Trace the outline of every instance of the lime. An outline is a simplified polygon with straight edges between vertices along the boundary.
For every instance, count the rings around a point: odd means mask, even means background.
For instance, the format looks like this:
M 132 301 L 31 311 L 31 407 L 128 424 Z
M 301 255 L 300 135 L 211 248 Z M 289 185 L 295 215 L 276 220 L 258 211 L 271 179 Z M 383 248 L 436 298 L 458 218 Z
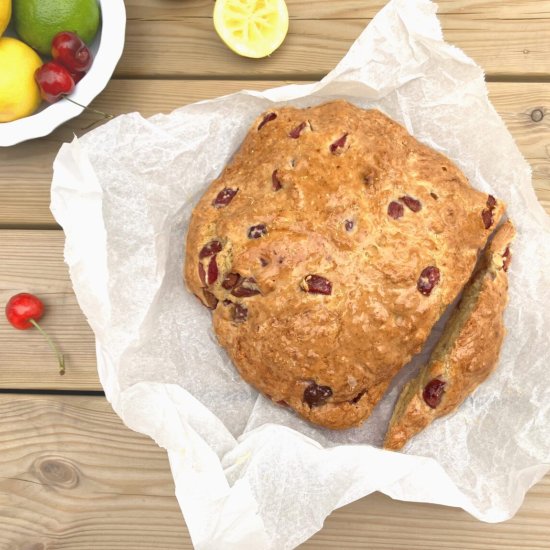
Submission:
M 242 56 L 254 58 L 261 58 L 269 55 L 281 45 L 288 31 L 289 19 L 287 7 L 284 0 L 217 0 L 214 9 L 214 26 L 220 37 L 231 50 Z
M 41 101 L 39 88 L 34 79 L 34 73 L 42 65 L 42 61 L 33 49 L 21 41 L 14 38 L 4 37 L 0 39 L 0 122 L 9 122 L 32 114 L 38 107 Z
M 25 42 L 44 55 L 50 55 L 52 38 L 60 31 L 71 31 L 77 33 L 87 45 L 91 43 L 98 29 L 100 17 L 100 13 L 97 0 L 13 0 L 13 14 L 17 33 Z

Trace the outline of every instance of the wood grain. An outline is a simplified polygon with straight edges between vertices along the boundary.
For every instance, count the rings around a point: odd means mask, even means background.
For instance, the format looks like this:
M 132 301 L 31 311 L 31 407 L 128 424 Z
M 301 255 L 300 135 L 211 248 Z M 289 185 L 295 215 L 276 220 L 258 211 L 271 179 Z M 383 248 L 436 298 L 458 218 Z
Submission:
M 549 17 L 550 9 L 540 0 L 487 0 L 439 0 L 437 4 L 438 8 L 438 14 L 456 14 L 495 19 L 528 19 Z M 387 0 L 371 0 L 359 2 L 355 0 L 316 0 L 313 9 L 311 0 L 286 0 L 289 12 L 290 19 L 351 19 L 359 17 L 371 18 L 387 4 Z M 169 20 L 176 21 L 183 17 L 202 17 L 207 18 L 212 15 L 213 7 L 213 0 L 187 0 L 183 2 L 179 2 L 172 0 L 126 0 L 127 20 Z
M 104 398 L 82 397 L 32 397 L 1 395 L 0 400 L 0 550 L 89 550 L 191 548 L 187 531 L 175 498 L 173 484 L 165 453 L 151 440 L 127 429 L 113 412 Z
M 324 75 L 333 68 L 372 18 L 386 2 L 379 0 L 359 3 L 355 0 L 322 1 L 313 3 L 304 0 L 290 0 L 288 4 L 291 20 L 288 34 L 283 46 L 268 58 L 259 61 L 242 58 L 229 51 L 219 39 L 213 27 L 211 16 L 213 6 L 210 0 L 196 0 L 189 2 L 129 0 L 126 51 L 116 71 L 117 76 L 160 77 L 242 77 L 256 78 L 260 75 L 290 78 L 309 78 Z M 466 53 L 483 66 L 489 76 L 543 76 L 550 73 L 550 9 L 544 2 L 529 0 L 518 2 L 496 0 L 459 2 L 442 0 L 439 4 L 441 22 L 446 40 L 464 49 Z
M 46 389 L 101 390 L 96 369 L 94 336 L 79 307 L 70 282 L 67 268 L 63 260 L 63 235 L 61 231 L 8 231 L 0 231 L 0 389 Z M 2 312 L 9 298 L 14 294 L 27 291 L 39 295 L 45 304 L 46 310 L 41 324 L 58 344 L 66 358 L 67 370 L 64 376 L 59 375 L 55 356 L 51 351 L 45 339 L 35 330 L 18 331 L 11 327 Z
M 337 64 L 370 21 L 366 18 L 342 19 L 292 19 L 288 34 L 282 46 L 269 57 L 260 61 L 240 57 L 230 51 L 218 38 L 210 18 L 183 17 L 175 21 L 137 20 L 128 21 L 125 51 L 115 73 L 118 77 L 195 78 L 209 77 L 214 78 L 255 78 L 259 77 L 305 79 L 323 77 Z M 446 41 L 459 47 L 484 68 L 490 78 L 508 77 L 546 77 L 550 72 L 550 18 L 514 19 L 488 19 L 458 14 L 440 17 Z
M 116 549 L 171 550 L 193 549 L 173 492 L 174 488 L 165 453 L 149 439 L 126 428 L 103 398 L 67 396 L 18 396 L 0 395 L 0 466 L 0 550 L 112 550 Z M 494 525 L 478 522 L 461 510 L 433 505 L 398 502 L 379 494 L 374 494 L 334 512 L 326 521 L 323 529 L 300 548 L 304 550 L 324 549 L 421 550 L 483 550 L 498 549 L 547 550 L 550 537 L 550 475 L 529 492 L 521 509 L 512 521 Z
M 93 335 L 78 307 L 63 260 L 63 238 L 48 209 L 53 159 L 61 144 L 95 120 L 86 113 L 45 138 L 0 150 L 0 550 L 189 550 L 193 547 L 173 493 L 174 489 L 165 453 L 150 440 L 125 428 L 102 397 L 16 395 L 2 392 L 34 390 L 101 390 L 96 371 Z M 246 88 L 262 89 L 282 84 L 282 80 L 316 79 L 330 71 L 387 0 L 287 0 L 291 19 L 288 39 L 272 57 L 260 61 L 238 58 L 221 43 L 212 26 L 213 0 L 125 0 L 128 16 L 126 47 L 114 79 L 93 106 L 114 114 L 137 111 L 146 116 Z M 481 63 L 490 79 L 507 81 L 488 84 L 492 100 L 534 170 L 534 185 L 545 208 L 550 209 L 550 2 L 526 0 L 439 0 L 439 12 L 445 38 Z M 377 550 L 548 550 L 550 546 L 550 475 L 529 491 L 524 504 L 514 519 L 499 525 L 482 524 L 460 510 L 432 505 L 397 502 L 377 493 L 338 510 L 327 519 L 323 530 L 300 548 L 315 550 L 368 549 Z M 35 331 L 17 331 L 8 325 L 1 311 L 10 295 L 25 290 L 41 295 L 48 309 L 42 323 L 67 353 L 67 375 L 59 377 L 55 360 L 43 338 Z
M 548 550 L 550 537 L 550 476 L 547 476 L 528 493 L 521 509 L 513 519 L 501 524 L 489 524 L 478 522 L 462 510 L 434 505 L 395 501 L 379 493 L 373 494 L 336 511 L 325 521 L 324 529 L 299 548 L 303 550 L 335 550 L 346 549 L 399 550 Z
M 71 140 L 74 133 L 79 135 L 83 133 L 82 129 L 98 118 L 94 115 L 85 114 L 66 124 L 47 137 L 0 150 L 0 227 L 32 227 L 53 226 L 55 222 L 49 210 L 50 195 L 49 191 L 52 174 L 52 164 L 56 153 L 63 142 Z M 533 182 L 539 198 L 545 207 L 550 210 L 550 85 L 542 83 L 489 83 L 490 96 L 495 106 L 515 138 L 521 151 L 533 167 Z M 244 88 L 260 90 L 284 84 L 282 81 L 195 81 L 115 80 L 110 82 L 105 92 L 92 105 L 115 115 L 139 110 L 145 118 L 159 112 L 167 113 L 182 105 L 235 92 Z M 541 110 L 543 119 L 535 123 L 530 115 L 536 110 Z

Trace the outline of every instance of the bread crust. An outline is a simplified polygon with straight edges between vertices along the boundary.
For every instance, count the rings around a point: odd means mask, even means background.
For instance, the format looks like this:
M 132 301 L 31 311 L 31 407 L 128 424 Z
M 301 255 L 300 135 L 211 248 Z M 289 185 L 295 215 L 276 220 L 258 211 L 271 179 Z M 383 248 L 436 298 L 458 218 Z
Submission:
M 306 109 L 283 107 L 259 115 L 231 162 L 207 190 L 194 209 L 187 237 L 185 279 L 190 290 L 212 309 L 215 334 L 243 378 L 274 401 L 289 406 L 310 421 L 329 428 L 340 429 L 358 425 L 367 418 L 397 372 L 421 349 L 435 323 L 469 279 L 479 253 L 504 212 L 504 203 L 472 188 L 464 175 L 448 158 L 415 140 L 404 128 L 377 110 L 364 110 L 341 100 Z

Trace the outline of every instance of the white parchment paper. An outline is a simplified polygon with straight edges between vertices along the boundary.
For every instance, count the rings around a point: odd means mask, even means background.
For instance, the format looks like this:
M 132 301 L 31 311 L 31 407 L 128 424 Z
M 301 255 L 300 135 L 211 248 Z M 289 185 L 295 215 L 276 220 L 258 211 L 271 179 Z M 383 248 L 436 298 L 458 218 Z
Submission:
M 529 487 L 543 476 L 550 466 L 550 222 L 533 193 L 530 169 L 489 101 L 482 70 L 461 51 L 443 41 L 435 7 L 429 0 L 393 0 L 377 15 L 336 68 L 319 83 L 236 94 L 183 107 L 175 112 L 146 119 L 135 113 L 121 116 L 61 149 L 54 166 L 51 210 L 66 232 L 65 254 L 78 300 L 96 336 L 99 375 L 110 403 L 128 426 L 151 437 L 168 452 L 178 498 L 196 548 L 203 550 L 292 549 L 320 529 L 326 516 L 336 508 L 377 490 L 396 498 L 458 506 L 485 521 L 496 522 L 513 516 Z M 256 116 L 274 104 L 314 105 L 339 96 L 361 106 L 378 108 L 405 125 L 415 137 L 452 158 L 478 188 L 504 199 L 518 231 L 510 274 L 510 300 L 505 319 L 508 331 L 497 372 L 452 416 L 437 421 L 409 444 L 402 454 L 377 449 L 400 385 L 417 367 L 430 347 L 408 367 L 364 426 L 341 433 L 310 426 L 289 411 L 271 404 L 243 382 L 216 341 L 210 326 L 210 313 L 185 289 L 182 280 L 183 245 L 190 212 L 201 194 L 229 161 Z

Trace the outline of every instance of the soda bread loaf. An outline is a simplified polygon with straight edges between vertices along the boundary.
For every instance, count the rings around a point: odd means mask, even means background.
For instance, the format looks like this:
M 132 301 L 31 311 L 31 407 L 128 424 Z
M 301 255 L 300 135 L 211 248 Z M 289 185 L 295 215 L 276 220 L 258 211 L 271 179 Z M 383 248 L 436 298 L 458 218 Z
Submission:
M 448 158 L 417 141 L 401 126 L 377 110 L 364 110 L 344 101 L 335 101 L 305 109 L 281 106 L 258 117 L 230 163 L 206 191 L 194 209 L 187 236 L 185 277 L 188 287 L 212 311 L 215 334 L 244 379 L 275 402 L 288 406 L 310 421 L 325 427 L 340 429 L 359 425 L 368 417 L 397 372 L 420 351 L 435 323 L 470 278 L 477 258 L 504 212 L 504 203 L 472 188 L 464 175 Z

